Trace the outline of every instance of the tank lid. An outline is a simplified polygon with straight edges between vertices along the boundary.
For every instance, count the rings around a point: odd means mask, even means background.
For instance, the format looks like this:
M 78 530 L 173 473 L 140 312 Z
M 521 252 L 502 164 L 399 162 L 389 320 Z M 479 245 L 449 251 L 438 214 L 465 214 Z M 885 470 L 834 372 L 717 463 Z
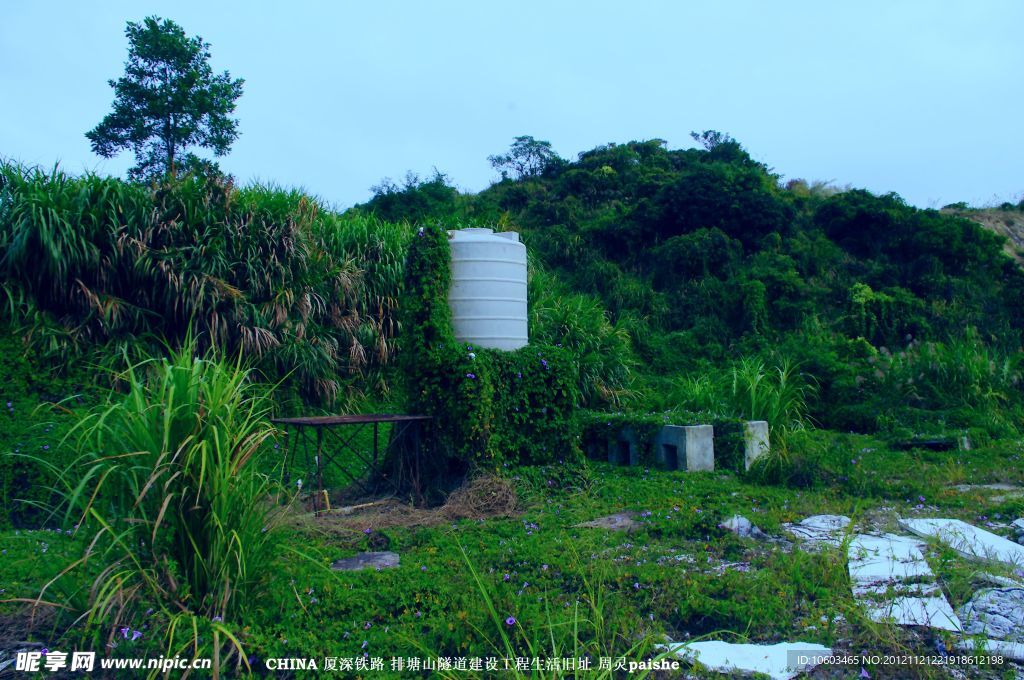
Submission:
M 518 232 L 510 231 L 495 232 L 492 228 L 466 228 L 458 230 L 448 230 L 449 239 L 468 238 L 493 237 L 502 239 L 517 243 L 520 243 L 520 238 Z

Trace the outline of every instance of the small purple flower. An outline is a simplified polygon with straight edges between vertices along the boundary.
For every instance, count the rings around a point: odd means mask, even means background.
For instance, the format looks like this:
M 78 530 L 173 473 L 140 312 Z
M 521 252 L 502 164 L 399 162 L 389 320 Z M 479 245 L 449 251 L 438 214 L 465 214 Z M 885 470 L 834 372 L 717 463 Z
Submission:
M 9 409 L 13 409 L 13 406 L 11 401 L 7 401 L 6 403 L 6 407 Z
M 546 360 L 545 359 L 541 359 L 541 363 L 544 368 L 547 369 L 548 369 L 548 364 Z
M 509 573 L 505 573 L 503 577 L 503 581 L 507 582 L 510 581 L 510 575 Z
M 368 527 L 364 529 L 363 532 L 366 535 L 368 535 L 372 533 L 372 529 Z
M 121 634 L 126 639 L 130 638 L 129 637 L 129 628 L 127 627 L 123 627 L 119 629 Z
M 424 565 L 420 567 L 422 573 L 427 571 L 427 567 Z
M 372 626 L 371 622 L 366 622 L 364 626 L 364 629 L 367 630 L 371 628 Z
M 47 444 L 45 444 L 42 446 L 43 450 L 49 450 L 50 446 Z
M 924 503 L 926 499 L 925 498 L 923 495 L 918 497 L 919 502 Z
M 414 616 L 418 618 L 421 617 L 421 613 L 420 611 L 416 611 Z
M 476 375 L 472 373 L 467 373 L 466 376 L 469 379 L 474 380 L 476 379 Z
M 365 649 L 368 645 L 368 641 L 366 640 L 364 640 L 362 644 L 362 648 Z
M 131 640 L 134 641 L 144 636 L 143 635 L 139 630 L 138 632 L 138 630 L 134 630 L 132 634 Z
M 640 585 L 638 582 L 634 582 L 633 586 L 635 587 L 633 588 L 638 590 L 640 589 Z
M 505 621 L 506 625 L 510 626 L 514 626 L 515 625 L 517 621 L 516 620 L 513 616 L 508 616 Z
M 219 616 L 215 616 L 210 620 L 213 622 L 223 622 L 223 617 Z
M 46 656 L 49 652 L 48 648 L 46 648 L 44 647 L 41 651 L 41 655 Z
M 869 673 L 862 666 L 859 676 L 861 678 L 869 678 L 871 677 Z
M 518 379 L 522 379 L 522 372 L 517 372 L 517 377 Z

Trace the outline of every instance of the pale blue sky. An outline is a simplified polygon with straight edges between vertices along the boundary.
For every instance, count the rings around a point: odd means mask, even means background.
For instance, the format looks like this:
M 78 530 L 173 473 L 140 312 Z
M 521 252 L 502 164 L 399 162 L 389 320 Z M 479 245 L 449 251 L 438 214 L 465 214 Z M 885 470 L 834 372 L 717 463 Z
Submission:
M 31 2 L 0 0 L 0 156 L 43 165 L 121 174 L 133 163 L 130 152 L 108 162 L 93 155 L 84 134 L 109 111 L 113 94 L 106 81 L 120 76 L 127 53 L 124 24 L 155 13 L 210 41 L 213 67 L 247 80 L 237 111 L 242 134 L 222 166 L 243 181 L 256 178 L 305 189 L 342 208 L 370 198 L 369 188 L 387 175 L 399 181 L 408 169 L 427 176 L 435 166 L 465 190 L 480 190 L 496 177 L 485 157 L 506 150 L 517 134 L 547 140 L 566 158 L 604 143 L 659 137 L 674 148 L 691 146 L 690 130 L 717 129 L 731 134 L 783 176 L 834 181 L 879 192 L 896 191 L 913 204 L 931 208 L 962 199 L 974 204 L 1021 199 L 1024 188 L 1024 3 L 1018 0 L 794 2 L 379 2 Z

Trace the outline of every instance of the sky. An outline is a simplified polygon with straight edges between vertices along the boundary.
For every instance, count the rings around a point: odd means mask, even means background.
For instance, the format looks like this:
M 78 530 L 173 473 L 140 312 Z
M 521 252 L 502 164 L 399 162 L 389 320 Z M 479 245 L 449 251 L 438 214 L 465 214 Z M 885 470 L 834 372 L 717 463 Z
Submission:
M 517 135 L 548 141 L 566 159 L 603 144 L 660 138 L 672 148 L 691 148 L 690 131 L 726 131 L 781 176 L 896 193 L 921 208 L 961 201 L 980 206 L 1024 199 L 1024 3 L 1017 0 L 752 1 L 588 2 L 379 1 L 267 2 L 39 1 L 0 0 L 0 157 L 30 164 L 124 176 L 133 161 L 130 151 L 108 161 L 93 154 L 84 135 L 110 111 L 114 95 L 106 81 L 122 76 L 128 47 L 124 24 L 157 14 L 210 42 L 212 68 L 246 80 L 236 111 L 241 135 L 220 164 L 239 179 L 302 188 L 340 209 L 368 200 L 383 177 L 401 181 L 409 170 L 427 178 L 437 169 L 463 191 L 479 191 L 499 177 L 486 157 L 506 151 Z

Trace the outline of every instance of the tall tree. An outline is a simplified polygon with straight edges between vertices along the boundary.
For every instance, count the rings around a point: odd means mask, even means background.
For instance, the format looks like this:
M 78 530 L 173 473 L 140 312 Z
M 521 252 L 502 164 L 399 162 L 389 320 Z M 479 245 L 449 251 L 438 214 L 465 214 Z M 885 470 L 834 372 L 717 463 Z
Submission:
M 140 23 L 128 22 L 126 32 L 129 42 L 129 53 L 124 76 L 109 83 L 115 92 L 113 110 L 93 129 L 86 134 L 95 153 L 108 158 L 129 147 L 135 153 L 136 165 L 128 172 L 133 179 L 152 179 L 176 175 L 184 171 L 216 168 L 216 164 L 188 152 L 189 147 L 200 147 L 212 150 L 214 156 L 224 156 L 238 135 L 236 119 L 230 117 L 242 92 L 244 80 L 231 78 L 227 70 L 215 76 L 209 63 L 209 45 L 199 37 L 188 37 L 182 28 L 173 21 L 152 16 Z
M 535 139 L 531 136 L 519 136 L 514 138 L 514 142 L 507 154 L 489 156 L 488 160 L 495 169 L 500 171 L 503 179 L 516 179 L 539 176 L 548 168 L 565 162 L 553 150 L 550 142 Z

